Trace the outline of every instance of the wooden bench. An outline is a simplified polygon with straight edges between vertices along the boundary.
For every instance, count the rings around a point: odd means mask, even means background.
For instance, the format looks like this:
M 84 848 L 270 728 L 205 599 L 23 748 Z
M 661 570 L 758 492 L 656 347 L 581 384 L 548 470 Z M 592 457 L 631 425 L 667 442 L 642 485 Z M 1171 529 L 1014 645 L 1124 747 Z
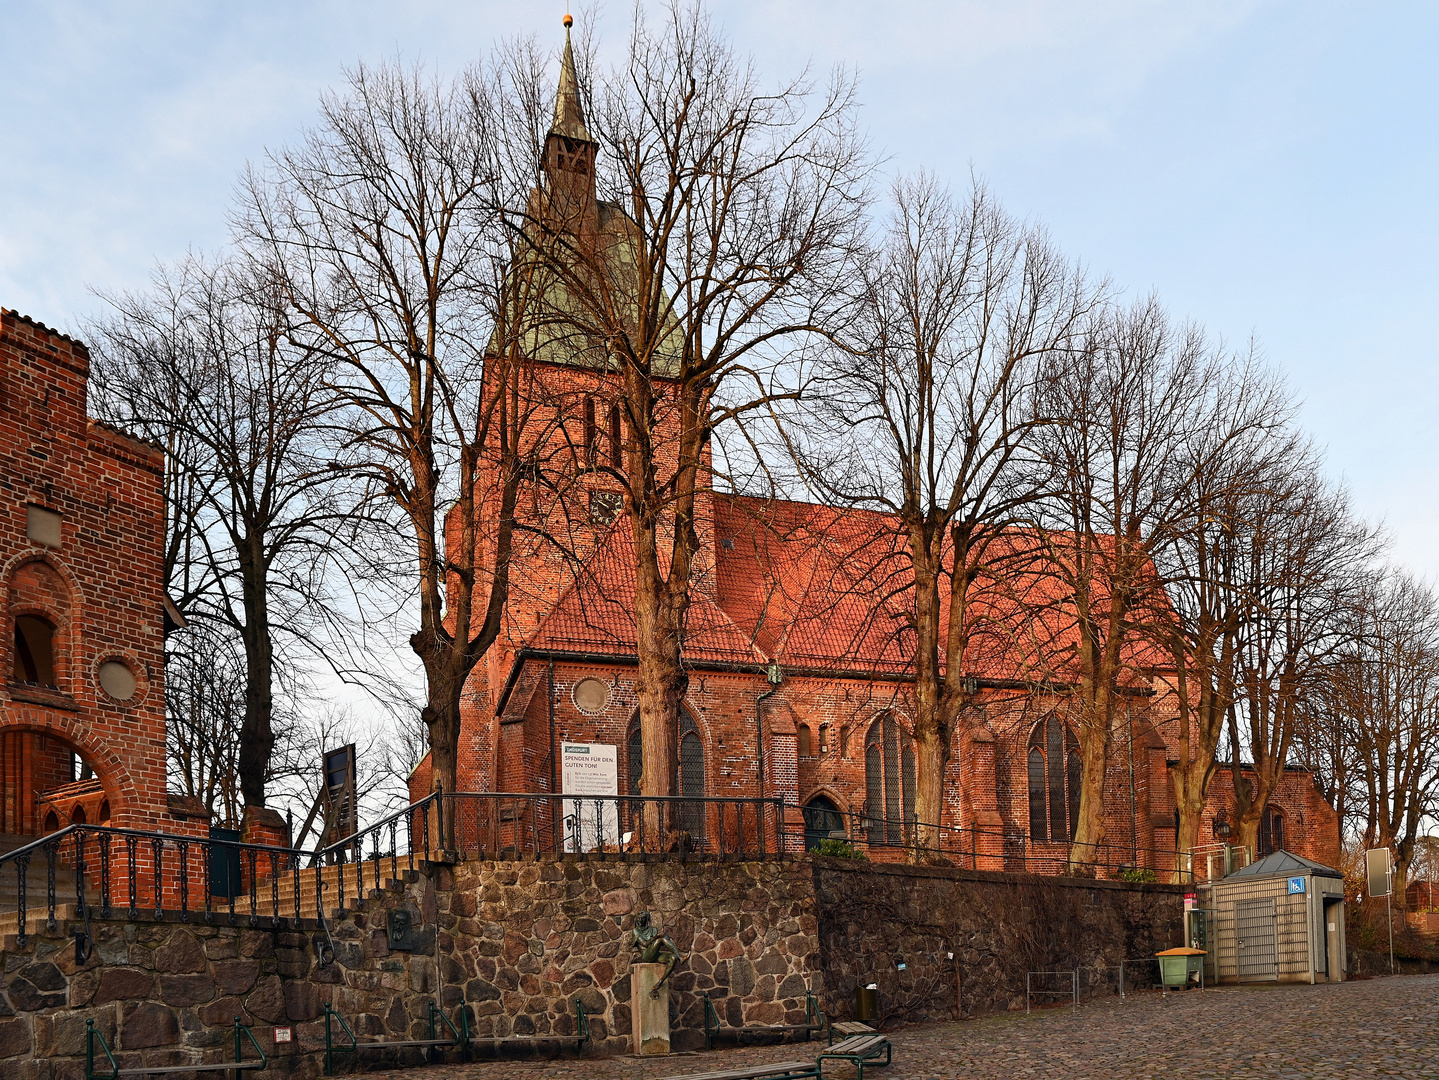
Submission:
M 887 1037 L 879 1033 L 861 1034 L 852 1035 L 832 1045 L 817 1057 L 817 1076 L 823 1080 L 822 1066 L 825 1059 L 847 1060 L 858 1069 L 858 1080 L 862 1080 L 864 1064 L 870 1063 L 876 1066 L 888 1066 L 891 1062 L 891 1045 Z M 883 1054 L 884 1061 L 877 1060 Z
M 794 1033 L 803 1033 L 807 1042 L 814 1032 L 824 1030 L 825 1025 L 823 1015 L 812 992 L 806 990 L 806 1009 L 807 1023 L 794 1025 L 750 1025 L 738 1027 L 726 1027 L 721 1025 L 719 1017 L 707 990 L 704 994 L 705 1050 L 712 1049 L 714 1040 L 723 1037 L 734 1037 L 738 1043 L 746 1034 L 757 1035 L 769 1034 L 782 1036 Z
M 243 1025 L 237 1015 L 234 1022 L 235 1060 L 230 1062 L 144 1067 L 120 1069 L 101 1032 L 95 1029 L 93 1019 L 86 1019 L 86 1080 L 117 1080 L 121 1077 L 184 1073 L 200 1073 L 230 1071 L 240 1072 L 265 1070 L 268 1064 L 268 1058 L 255 1040 L 249 1028 Z M 97 1039 L 110 1068 L 108 1073 L 96 1073 L 94 1069 L 94 1050 Z M 242 1033 L 259 1055 L 259 1060 L 242 1061 Z
M 836 1032 L 843 1037 L 862 1035 L 878 1034 L 877 1030 L 868 1024 L 858 1021 L 831 1022 L 828 1029 L 828 1040 L 830 1045 L 834 1044 Z
M 817 1063 L 806 1061 L 792 1061 L 751 1066 L 739 1068 L 664 1078 L 664 1080 L 803 1080 L 807 1078 L 814 1080 L 820 1076 Z

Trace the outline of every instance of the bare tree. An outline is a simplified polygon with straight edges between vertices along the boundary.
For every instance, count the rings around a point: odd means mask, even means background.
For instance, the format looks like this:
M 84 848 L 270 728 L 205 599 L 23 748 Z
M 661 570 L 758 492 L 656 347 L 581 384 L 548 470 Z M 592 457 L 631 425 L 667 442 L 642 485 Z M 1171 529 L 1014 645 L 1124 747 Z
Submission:
M 292 346 L 284 337 L 285 315 L 272 282 L 224 260 L 189 259 L 157 274 L 152 292 L 109 297 L 115 315 L 95 327 L 99 400 L 105 417 L 146 434 L 168 447 L 166 579 L 188 619 L 226 623 L 242 644 L 243 718 L 236 733 L 239 795 L 245 806 L 264 807 L 276 741 L 277 681 L 296 691 L 303 678 L 303 653 L 314 646 L 313 632 L 329 618 L 326 576 L 336 551 L 329 542 L 332 526 L 346 516 L 337 501 L 333 475 L 316 439 L 317 424 L 330 408 L 321 367 L 312 353 Z M 204 664 L 188 642 L 186 663 Z M 213 679 L 196 669 L 197 684 L 213 685 Z M 222 634 L 201 637 L 222 649 Z M 227 658 L 216 654 L 217 671 Z
M 1313 461 L 1296 465 L 1286 485 L 1260 504 L 1251 523 L 1253 537 L 1237 569 L 1237 583 L 1252 599 L 1252 612 L 1243 629 L 1239 651 L 1240 694 L 1228 720 L 1231 774 L 1235 798 L 1239 844 L 1256 851 L 1263 812 L 1287 765 L 1306 716 L 1321 707 L 1321 689 L 1346 638 L 1343 615 L 1354 585 L 1378 547 L 1377 534 L 1354 519 L 1345 493 L 1326 484 Z M 1253 767 L 1246 774 L 1243 758 L 1247 752 Z
M 1050 497 L 1036 505 L 1035 530 L 1045 551 L 1044 569 L 1057 585 L 1058 607 L 1045 597 L 1048 615 L 1033 619 L 1036 660 L 1048 667 L 1051 682 L 1068 685 L 1081 753 L 1080 799 L 1070 858 L 1071 871 L 1088 872 L 1104 840 L 1104 782 L 1120 702 L 1132 692 L 1126 684 L 1165 665 L 1146 629 L 1173 618 L 1154 559 L 1191 520 L 1189 507 L 1196 476 L 1250 428 L 1249 414 L 1227 415 L 1215 406 L 1228 379 L 1227 365 L 1195 326 L 1175 326 L 1152 297 L 1094 321 L 1085 346 L 1056 355 L 1045 380 L 1040 409 L 1054 421 L 1039 428 L 1039 453 Z
M 1400 892 L 1418 852 L 1421 821 L 1433 814 L 1439 786 L 1439 646 L 1439 605 L 1431 589 L 1400 570 L 1377 567 L 1359 581 L 1344 612 L 1343 642 L 1319 687 L 1328 704 L 1319 717 L 1302 716 L 1300 738 L 1306 743 L 1333 747 L 1333 756 L 1343 759 L 1355 823 L 1364 847 L 1387 846 L 1393 851 Z
M 183 794 L 200 801 L 211 813 L 213 823 L 229 828 L 240 828 L 244 805 L 239 783 L 238 750 L 245 709 L 243 688 L 246 684 L 243 655 L 234 638 L 219 625 L 197 620 L 184 635 L 167 642 L 165 684 L 167 751 L 171 779 Z
M 625 62 L 595 88 L 596 114 L 587 122 L 568 48 L 556 124 L 555 163 L 544 198 L 515 231 L 532 238 L 534 254 L 560 283 L 551 317 L 621 383 L 622 460 L 602 467 L 623 492 L 623 522 L 633 546 L 638 663 L 637 684 L 644 763 L 641 792 L 649 797 L 671 794 L 677 765 L 678 710 L 688 682 L 682 654 L 692 587 L 702 550 L 698 504 L 713 486 L 711 442 L 717 428 L 755 413 L 795 390 L 776 388 L 780 358 L 826 327 L 843 303 L 866 193 L 867 158 L 856 133 L 852 82 L 838 75 L 818 94 L 804 76 L 769 90 L 761 88 L 753 71 L 735 55 L 698 5 L 673 3 L 654 25 L 637 9 Z
M 407 562 L 420 624 L 409 640 L 425 671 L 425 707 L 435 788 L 455 790 L 462 690 L 472 670 L 498 635 L 507 595 L 522 429 L 529 414 L 520 385 L 524 358 L 508 330 L 514 325 L 516 239 L 502 222 L 517 186 L 532 187 L 539 159 L 537 66 L 522 43 L 499 55 L 489 71 L 478 67 L 444 85 L 417 67 L 360 67 L 349 74 L 346 91 L 322 99 L 320 123 L 296 147 L 271 153 L 267 170 L 248 174 L 238 227 L 257 262 L 273 267 L 297 316 L 291 336 L 331 361 L 329 387 L 344 406 L 335 431 L 341 463 L 372 486 L 371 513 L 388 518 L 400 548 L 383 557 L 387 577 Z
M 1252 350 L 1249 359 L 1233 363 L 1195 414 L 1196 423 L 1185 451 L 1194 464 L 1168 544 L 1154 552 L 1174 618 L 1154 620 L 1148 627 L 1160 649 L 1172 657 L 1177 714 L 1170 774 L 1178 812 L 1176 871 L 1184 871 L 1184 853 L 1197 846 L 1200 825 L 1223 734 L 1240 691 L 1240 645 L 1255 613 L 1255 597 L 1239 576 L 1272 502 L 1283 497 L 1295 468 L 1305 466 L 1309 451 L 1288 425 L 1292 410 L 1281 384 L 1254 361 Z
M 846 350 L 837 350 L 833 366 L 816 384 L 808 406 L 818 416 L 818 436 L 804 456 L 806 478 L 827 502 L 882 510 L 894 520 L 908 592 L 905 624 L 914 658 L 915 741 L 917 747 L 916 846 L 936 848 L 947 766 L 957 725 L 974 702 L 989 628 L 977 595 L 1002 585 L 1034 551 L 1012 527 L 1042 490 L 1030 455 L 1033 431 L 1046 420 L 1034 409 L 1035 388 L 1052 355 L 1066 351 L 1102 301 L 1103 287 L 1091 285 L 1077 268 L 1063 259 L 1041 230 L 1011 218 L 979 183 L 958 203 L 930 177 L 922 176 L 894 184 L 892 219 L 863 272 L 863 301 Z

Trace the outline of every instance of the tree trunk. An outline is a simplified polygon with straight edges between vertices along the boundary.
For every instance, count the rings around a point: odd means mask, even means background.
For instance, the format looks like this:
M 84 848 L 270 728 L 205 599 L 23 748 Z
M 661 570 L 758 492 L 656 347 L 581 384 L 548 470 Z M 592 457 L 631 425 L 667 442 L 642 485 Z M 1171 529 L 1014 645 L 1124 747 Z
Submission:
M 653 522 L 639 521 L 635 528 L 638 551 L 635 606 L 637 638 L 636 694 L 639 714 L 643 767 L 638 790 L 643 797 L 656 800 L 675 795 L 675 782 L 678 771 L 678 735 L 680 704 L 688 686 L 688 677 L 681 664 L 683 605 L 677 611 L 667 583 L 660 580 Z M 671 846 L 675 821 L 674 804 L 645 801 L 642 841 L 645 850 L 662 851 Z
M 431 770 L 432 790 L 452 793 L 457 790 L 458 747 L 461 722 L 459 692 L 439 693 L 432 683 L 429 699 L 422 710 L 421 716 L 428 730 L 431 755 Z M 447 827 L 444 839 L 448 843 L 453 831 Z
M 1105 836 L 1104 821 L 1104 790 L 1110 741 L 1108 723 L 1100 716 L 1083 720 L 1079 726 L 1078 739 L 1082 757 L 1081 792 L 1078 819 L 1068 865 L 1068 873 L 1092 878 Z
M 262 537 L 248 536 L 238 547 L 242 586 L 242 607 L 245 617 L 242 635 L 247 665 L 245 707 L 241 730 L 237 767 L 244 806 L 264 807 L 266 780 L 276 739 L 273 730 L 273 677 L 274 655 L 268 612 L 268 587 Z
M 916 818 L 915 837 L 916 858 L 922 853 L 938 853 L 940 848 L 945 771 L 950 757 L 950 733 L 937 724 L 926 725 L 923 729 L 917 723 L 915 735 L 917 765 L 915 809 Z
M 1199 834 L 1206 802 L 1206 794 L 1202 780 L 1193 776 L 1198 770 L 1199 762 L 1193 762 L 1188 767 L 1180 766 L 1171 771 L 1175 790 L 1178 815 L 1178 827 L 1176 831 L 1175 873 L 1174 883 L 1192 882 L 1193 865 L 1185 856 L 1199 845 Z

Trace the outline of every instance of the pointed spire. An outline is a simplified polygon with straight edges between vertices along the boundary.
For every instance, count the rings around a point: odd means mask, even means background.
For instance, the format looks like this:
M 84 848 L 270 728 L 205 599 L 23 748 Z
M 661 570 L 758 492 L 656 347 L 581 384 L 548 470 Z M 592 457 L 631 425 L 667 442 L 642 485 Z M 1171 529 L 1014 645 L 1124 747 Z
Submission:
M 564 17 L 566 36 L 553 122 L 551 133 L 586 142 L 594 141 L 587 129 L 584 120 L 570 37 L 570 28 L 574 20 L 568 13 Z

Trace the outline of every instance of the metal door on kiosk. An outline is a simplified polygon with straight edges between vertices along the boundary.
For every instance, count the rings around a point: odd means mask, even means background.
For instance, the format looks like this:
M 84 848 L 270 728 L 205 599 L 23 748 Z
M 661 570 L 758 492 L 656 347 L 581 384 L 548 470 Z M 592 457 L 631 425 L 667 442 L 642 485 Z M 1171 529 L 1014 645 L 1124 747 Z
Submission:
M 1187 943 L 1190 948 L 1200 949 L 1205 952 L 1204 963 L 1206 982 L 1212 985 L 1218 982 L 1218 957 L 1215 945 L 1217 920 L 1217 911 L 1212 908 L 1194 908 L 1186 912 L 1187 926 Z
M 1278 977 L 1277 948 L 1277 921 L 1275 900 L 1270 898 L 1237 901 L 1235 905 L 1236 951 L 1237 973 L 1239 982 L 1276 981 Z
M 1325 930 L 1325 970 L 1326 980 L 1330 982 L 1342 981 L 1344 977 L 1344 959 L 1341 947 L 1341 932 L 1345 917 L 1345 906 L 1342 898 L 1324 898 L 1323 915 Z

